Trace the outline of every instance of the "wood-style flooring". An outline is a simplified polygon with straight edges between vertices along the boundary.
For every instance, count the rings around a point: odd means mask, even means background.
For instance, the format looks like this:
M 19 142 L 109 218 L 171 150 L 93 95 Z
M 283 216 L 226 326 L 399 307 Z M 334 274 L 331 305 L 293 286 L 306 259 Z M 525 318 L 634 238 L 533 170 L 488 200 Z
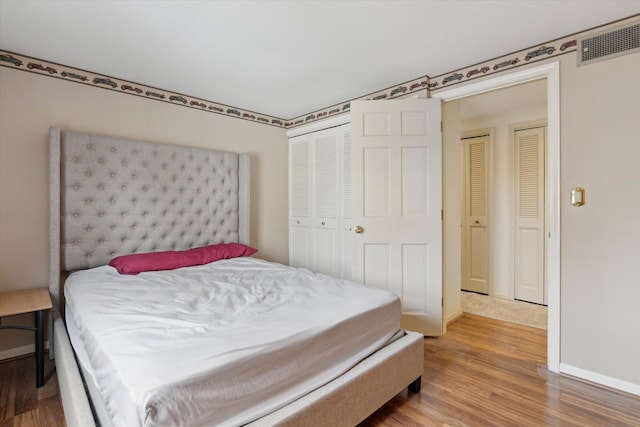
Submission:
M 465 313 L 461 318 L 447 327 L 447 332 L 443 337 L 425 339 L 425 367 L 420 394 L 400 395 L 393 399 L 362 423 L 360 427 L 379 426 L 432 426 L 445 427 L 478 426 L 640 426 L 640 398 L 552 373 L 546 369 L 546 331 L 530 327 Z
M 36 389 L 35 382 L 35 356 L 25 357 L 4 362 L 0 362 L 0 427 L 65 426 L 64 416 L 59 393 L 59 389 L 53 361 L 45 353 L 45 386 Z
M 486 426 L 640 426 L 640 398 L 582 382 L 578 380 L 551 373 L 545 368 L 546 352 L 546 331 L 469 314 L 465 315 L 448 327 L 445 337 L 425 339 L 425 366 L 421 393 L 403 393 L 393 399 L 362 423 L 359 427 L 382 426 L 436 426 L 441 427 Z M 34 358 L 30 357 L 0 363 L 0 427 L 65 426 L 54 368 L 47 358 L 46 372 L 47 384 L 41 389 L 35 389 Z

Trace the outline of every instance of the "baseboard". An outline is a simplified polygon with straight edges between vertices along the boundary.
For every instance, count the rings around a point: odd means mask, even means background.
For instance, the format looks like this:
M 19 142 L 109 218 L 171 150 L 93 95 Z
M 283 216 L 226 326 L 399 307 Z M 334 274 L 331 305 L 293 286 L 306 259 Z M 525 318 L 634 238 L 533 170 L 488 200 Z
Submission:
M 35 353 L 35 344 L 28 345 L 17 347 L 6 350 L 0 351 L 0 360 L 5 360 L 23 356 Z M 49 348 L 49 342 L 45 340 L 45 350 Z
M 447 326 L 454 322 L 464 315 L 464 311 L 460 310 L 447 318 L 445 322 Z
M 572 376 L 586 381 L 618 390 L 635 395 L 640 396 L 640 385 L 621 380 L 604 375 L 596 373 L 569 365 L 562 363 L 560 365 L 560 373 Z

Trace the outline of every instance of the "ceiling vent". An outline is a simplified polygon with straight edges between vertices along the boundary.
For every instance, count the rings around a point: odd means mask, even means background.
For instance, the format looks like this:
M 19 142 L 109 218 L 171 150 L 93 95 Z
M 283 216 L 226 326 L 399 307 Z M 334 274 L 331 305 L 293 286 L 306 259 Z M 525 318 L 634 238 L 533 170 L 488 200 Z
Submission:
M 578 39 L 578 46 L 577 65 L 580 66 L 636 52 L 640 52 L 640 23 L 594 35 L 590 35 L 584 38 Z

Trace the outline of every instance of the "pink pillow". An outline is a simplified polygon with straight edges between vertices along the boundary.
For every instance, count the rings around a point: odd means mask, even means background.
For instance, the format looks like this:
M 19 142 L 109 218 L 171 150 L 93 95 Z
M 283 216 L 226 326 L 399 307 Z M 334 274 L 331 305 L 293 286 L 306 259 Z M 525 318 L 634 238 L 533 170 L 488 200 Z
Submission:
M 227 259 L 245 256 L 249 256 L 257 252 L 257 250 L 248 246 L 237 243 L 223 243 L 180 251 L 170 251 L 124 255 L 116 257 L 110 261 L 109 265 L 117 269 L 120 274 L 126 274 L 133 275 L 147 271 L 169 270 L 189 266 L 200 265 L 223 259 Z

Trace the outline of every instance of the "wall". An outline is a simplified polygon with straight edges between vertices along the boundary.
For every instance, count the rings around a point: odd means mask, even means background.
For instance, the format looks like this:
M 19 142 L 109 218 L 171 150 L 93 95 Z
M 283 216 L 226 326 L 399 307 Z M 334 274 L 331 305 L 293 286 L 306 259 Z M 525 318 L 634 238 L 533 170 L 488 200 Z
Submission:
M 638 128 L 640 113 L 640 85 L 638 81 L 640 54 L 636 53 L 580 67 L 575 66 L 575 53 L 563 58 L 561 67 L 561 364 L 635 384 L 635 393 L 640 394 L 640 282 L 637 265 L 640 260 L 640 138 Z M 584 207 L 570 206 L 570 188 L 581 185 L 586 190 Z
M 462 314 L 461 303 L 461 253 L 462 249 L 461 240 L 461 215 L 462 211 L 461 200 L 461 155 L 460 146 L 461 124 L 461 100 L 443 103 L 443 236 L 443 271 L 444 321 L 448 323 L 453 321 Z
M 60 80 L 4 67 L 0 68 L 0 291 L 48 286 L 48 128 L 53 125 L 65 129 L 154 141 L 250 153 L 252 157 L 251 208 L 251 244 L 260 250 L 259 257 L 286 264 L 288 258 L 287 221 L 288 197 L 287 141 L 284 129 L 226 117 Z M 6 350 L 33 343 L 31 333 L 3 329 L 0 333 L 0 356 L 13 354 Z M 31 322 L 31 315 L 2 319 L 3 324 Z

